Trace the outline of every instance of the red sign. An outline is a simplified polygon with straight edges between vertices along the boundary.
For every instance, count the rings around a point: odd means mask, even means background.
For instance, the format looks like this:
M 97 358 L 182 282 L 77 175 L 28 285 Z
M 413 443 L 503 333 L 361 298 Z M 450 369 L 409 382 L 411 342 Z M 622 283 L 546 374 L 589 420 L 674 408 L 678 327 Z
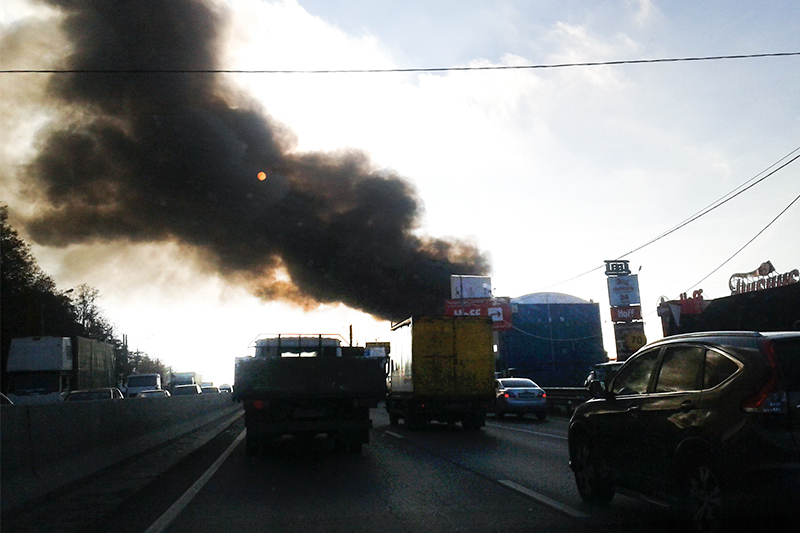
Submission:
M 613 322 L 629 322 L 635 320 L 641 320 L 641 306 L 621 306 L 619 307 L 611 307 L 611 316 Z
M 453 299 L 445 300 L 445 316 L 480 316 L 491 317 L 493 321 L 493 329 L 498 330 L 502 330 L 511 329 L 511 308 L 510 299 L 506 298 L 473 298 L 469 299 Z

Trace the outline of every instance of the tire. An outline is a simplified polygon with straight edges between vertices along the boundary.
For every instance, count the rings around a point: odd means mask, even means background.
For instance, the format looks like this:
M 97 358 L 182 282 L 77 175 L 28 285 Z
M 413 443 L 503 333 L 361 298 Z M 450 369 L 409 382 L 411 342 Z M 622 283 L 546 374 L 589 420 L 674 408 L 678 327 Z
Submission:
M 347 451 L 350 453 L 360 453 L 362 449 L 363 445 L 361 442 L 352 442 L 347 445 Z
M 697 533 L 717 533 L 723 529 L 726 516 L 726 511 L 722 488 L 714 471 L 707 463 L 699 463 L 688 470 L 683 484 L 684 492 L 684 511 Z
M 410 430 L 418 430 L 423 429 L 426 425 L 426 421 L 419 415 L 413 411 L 409 411 L 406 415 L 405 420 L 405 426 Z
M 485 425 L 485 421 L 480 413 L 472 413 L 463 417 L 461 422 L 464 430 L 474 431 L 478 431 Z
M 610 503 L 614 495 L 613 487 L 609 480 L 601 476 L 595 450 L 590 438 L 584 434 L 576 437 L 572 459 L 572 466 L 576 484 L 580 496 L 586 503 L 606 504 Z

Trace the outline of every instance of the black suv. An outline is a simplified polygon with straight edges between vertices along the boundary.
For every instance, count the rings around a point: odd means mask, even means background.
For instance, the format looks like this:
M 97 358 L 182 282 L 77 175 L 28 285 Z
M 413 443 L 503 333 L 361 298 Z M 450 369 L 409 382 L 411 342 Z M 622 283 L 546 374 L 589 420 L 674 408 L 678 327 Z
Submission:
M 800 332 L 757 333 L 753 332 L 709 332 L 672 336 L 643 347 L 625 363 L 607 387 L 602 381 L 592 381 L 589 386 L 593 399 L 578 407 L 571 418 L 569 430 L 570 465 L 581 497 L 588 502 L 609 503 L 618 487 L 682 507 L 699 531 L 719 531 L 733 510 L 760 509 L 763 504 L 778 504 L 786 512 L 800 501 Z

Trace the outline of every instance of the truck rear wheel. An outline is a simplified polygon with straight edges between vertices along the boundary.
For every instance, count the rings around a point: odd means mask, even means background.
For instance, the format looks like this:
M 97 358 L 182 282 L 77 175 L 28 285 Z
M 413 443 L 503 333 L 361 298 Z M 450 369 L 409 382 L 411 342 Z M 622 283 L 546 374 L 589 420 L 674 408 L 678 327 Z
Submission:
M 465 416 L 462 420 L 462 427 L 466 430 L 480 430 L 485 424 L 485 420 L 484 416 L 480 413 L 472 413 Z
M 411 411 L 406 414 L 405 423 L 406 427 L 410 430 L 418 430 L 424 428 L 426 422 L 422 416 L 412 411 Z

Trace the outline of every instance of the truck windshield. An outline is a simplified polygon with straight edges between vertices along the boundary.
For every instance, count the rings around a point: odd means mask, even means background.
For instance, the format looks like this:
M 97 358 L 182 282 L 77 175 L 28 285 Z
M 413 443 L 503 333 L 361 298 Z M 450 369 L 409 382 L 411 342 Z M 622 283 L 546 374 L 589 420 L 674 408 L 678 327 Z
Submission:
M 127 386 L 132 387 L 157 386 L 157 376 L 130 376 L 127 381 Z
M 9 392 L 16 395 L 35 394 L 45 394 L 59 391 L 59 374 L 52 372 L 34 372 L 36 373 L 18 374 L 12 376 L 9 386 Z

